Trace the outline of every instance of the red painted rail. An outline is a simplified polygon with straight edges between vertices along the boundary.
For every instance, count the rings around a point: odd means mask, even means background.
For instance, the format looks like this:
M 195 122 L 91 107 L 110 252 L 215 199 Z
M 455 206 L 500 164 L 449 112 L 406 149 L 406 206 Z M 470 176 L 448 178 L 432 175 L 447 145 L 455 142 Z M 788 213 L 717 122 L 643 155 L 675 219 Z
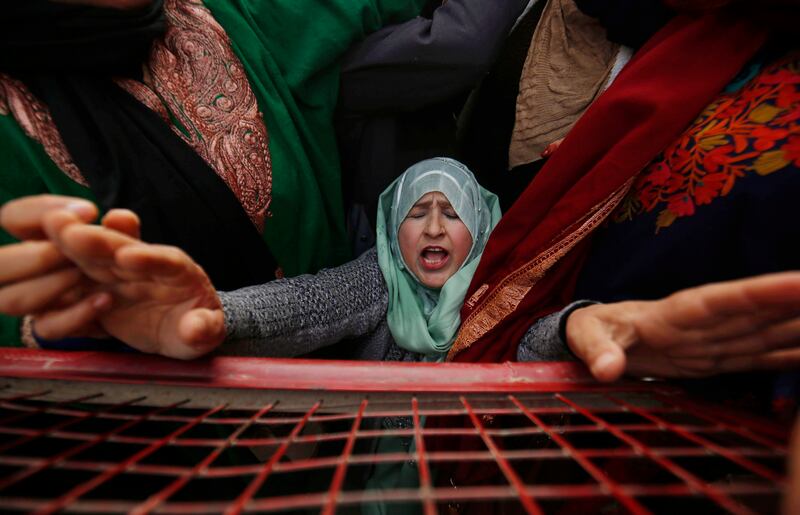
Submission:
M 786 428 L 734 410 L 701 402 L 662 382 L 597 383 L 576 363 L 482 365 L 375 363 L 216 357 L 189 363 L 136 354 L 46 352 L 0 348 L 0 506 L 3 511 L 101 513 L 349 513 L 380 504 L 428 514 L 483 513 L 775 513 L 785 481 Z M 392 478 L 411 477 L 411 481 L 377 487 L 376 477 L 389 471 Z

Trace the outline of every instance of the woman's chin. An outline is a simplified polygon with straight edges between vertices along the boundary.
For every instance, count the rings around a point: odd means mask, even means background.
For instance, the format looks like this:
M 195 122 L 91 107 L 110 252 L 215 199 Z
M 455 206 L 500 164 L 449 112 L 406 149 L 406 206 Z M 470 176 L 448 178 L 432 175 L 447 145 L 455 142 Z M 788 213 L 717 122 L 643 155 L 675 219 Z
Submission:
M 452 274 L 444 270 L 440 270 L 435 272 L 421 271 L 417 272 L 417 277 L 422 285 L 431 289 L 440 289 L 452 275 Z

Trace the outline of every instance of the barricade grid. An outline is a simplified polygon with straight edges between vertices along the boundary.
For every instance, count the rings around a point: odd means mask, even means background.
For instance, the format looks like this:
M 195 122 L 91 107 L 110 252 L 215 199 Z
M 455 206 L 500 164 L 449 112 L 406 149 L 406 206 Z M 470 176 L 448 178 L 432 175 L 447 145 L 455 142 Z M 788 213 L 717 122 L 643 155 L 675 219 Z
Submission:
M 575 364 L 430 367 L 382 364 L 378 373 L 366 364 L 217 359 L 185 364 L 146 356 L 118 357 L 114 370 L 108 370 L 109 356 L 101 353 L 35 353 L 10 349 L 0 351 L 0 505 L 4 511 L 46 513 L 360 513 L 365 506 L 378 503 L 431 515 L 465 513 L 677 513 L 776 513 L 784 485 L 787 429 L 729 409 L 709 406 L 664 383 L 625 382 L 612 385 L 597 385 Z M 411 472 L 412 483 L 381 484 L 375 477 L 401 468 Z M 350 382 L 335 380 L 346 369 Z

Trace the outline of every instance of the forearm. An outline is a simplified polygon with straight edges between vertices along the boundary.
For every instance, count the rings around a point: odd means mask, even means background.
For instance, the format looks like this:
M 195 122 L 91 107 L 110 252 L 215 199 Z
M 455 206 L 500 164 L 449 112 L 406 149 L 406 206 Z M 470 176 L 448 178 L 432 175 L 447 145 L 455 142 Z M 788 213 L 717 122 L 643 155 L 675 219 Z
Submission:
M 299 356 L 345 339 L 363 335 L 374 329 L 386 315 L 388 299 L 385 284 L 378 265 L 375 251 L 371 250 L 359 258 L 337 268 L 323 270 L 315 275 L 306 275 L 219 294 L 225 315 L 227 341 L 219 348 L 219 353 L 255 356 Z
M 342 112 L 358 114 L 415 110 L 446 99 L 472 87 L 491 65 L 513 25 L 530 0 L 450 0 L 435 11 L 432 19 L 418 17 L 401 24 L 379 30 L 351 49 L 343 61 L 339 105 Z

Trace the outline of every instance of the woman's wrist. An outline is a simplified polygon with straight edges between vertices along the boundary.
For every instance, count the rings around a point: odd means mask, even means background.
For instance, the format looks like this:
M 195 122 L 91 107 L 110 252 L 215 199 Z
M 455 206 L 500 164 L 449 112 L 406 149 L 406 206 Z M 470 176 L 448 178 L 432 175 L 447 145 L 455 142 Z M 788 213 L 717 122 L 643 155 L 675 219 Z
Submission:
M 591 306 L 601 304 L 597 301 L 587 300 L 579 300 L 573 302 L 567 306 L 560 312 L 559 319 L 559 336 L 562 342 L 568 347 L 567 327 L 569 318 L 575 311 Z

